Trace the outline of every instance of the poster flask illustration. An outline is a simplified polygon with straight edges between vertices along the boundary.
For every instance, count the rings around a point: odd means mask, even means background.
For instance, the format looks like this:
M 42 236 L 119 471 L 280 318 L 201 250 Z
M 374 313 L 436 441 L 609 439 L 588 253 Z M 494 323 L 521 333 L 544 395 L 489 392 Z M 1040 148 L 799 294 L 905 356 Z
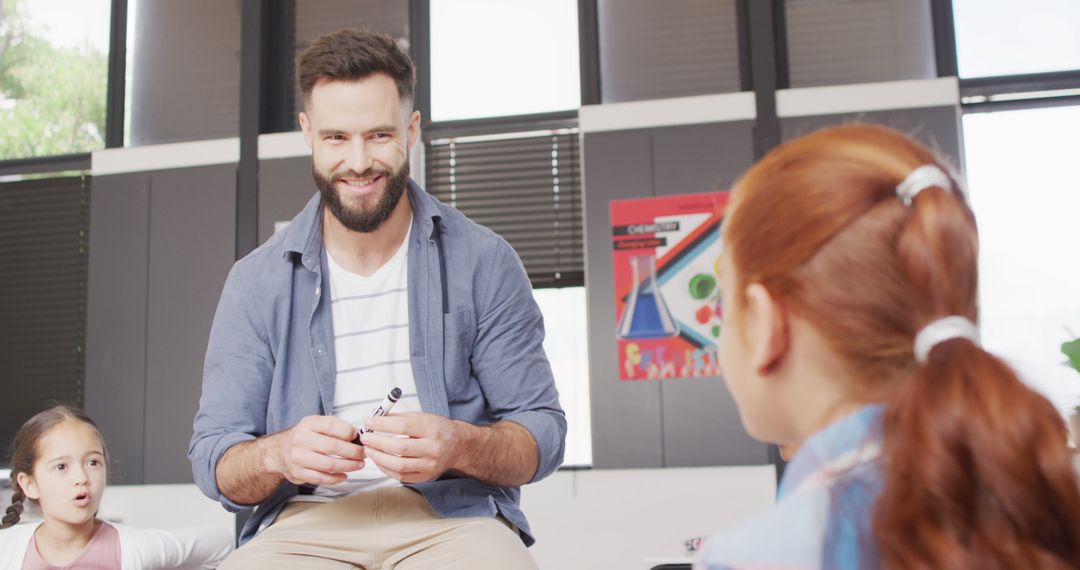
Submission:
M 651 255 L 637 255 L 629 259 L 634 277 L 632 292 L 626 302 L 624 311 L 620 319 L 617 331 L 618 338 L 626 340 L 671 338 L 680 332 L 672 316 L 656 282 L 655 258 Z

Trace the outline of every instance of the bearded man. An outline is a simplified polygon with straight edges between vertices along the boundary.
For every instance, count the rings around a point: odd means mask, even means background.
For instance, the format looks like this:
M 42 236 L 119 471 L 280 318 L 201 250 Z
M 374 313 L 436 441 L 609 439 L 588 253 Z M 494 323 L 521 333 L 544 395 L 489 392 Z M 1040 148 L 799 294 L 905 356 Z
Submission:
M 562 463 L 566 424 L 543 347 L 543 322 L 519 258 L 502 238 L 429 195 L 409 178 L 409 149 L 419 141 L 420 113 L 412 109 L 415 72 L 411 61 L 388 36 L 347 30 L 321 37 L 299 56 L 297 74 L 304 105 L 298 119 L 312 154 L 312 174 L 318 192 L 285 229 L 233 266 L 223 291 L 209 339 L 200 405 L 188 454 L 201 491 L 231 510 L 256 506 L 240 535 L 242 545 L 221 568 L 536 568 L 526 547 L 534 541 L 520 506 L 520 486 L 547 476 Z M 371 413 L 395 387 L 401 392 L 392 414 L 375 417 Z

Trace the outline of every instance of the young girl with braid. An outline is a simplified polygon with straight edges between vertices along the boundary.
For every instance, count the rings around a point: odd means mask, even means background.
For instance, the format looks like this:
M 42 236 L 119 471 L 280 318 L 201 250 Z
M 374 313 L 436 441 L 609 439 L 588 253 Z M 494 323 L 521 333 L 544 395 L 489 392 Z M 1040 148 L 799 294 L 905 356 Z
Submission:
M 107 451 L 95 423 L 79 409 L 65 406 L 58 406 L 37 414 L 25 423 L 16 435 L 12 447 L 12 503 L 6 510 L 0 526 L 0 570 L 100 569 L 213 568 L 232 550 L 232 537 L 227 530 L 211 527 L 179 531 L 141 530 L 123 525 L 105 522 L 95 517 L 107 483 Z M 42 522 L 18 524 L 26 500 L 37 501 L 43 516 Z
M 977 327 L 977 240 L 975 220 L 956 182 L 930 151 L 895 131 L 881 127 L 853 125 L 829 129 L 786 143 L 769 153 L 737 182 L 724 230 L 721 281 L 726 321 L 720 343 L 723 372 L 749 434 L 763 441 L 782 441 L 797 450 L 785 472 L 774 508 L 734 529 L 707 539 L 696 564 L 698 568 L 1080 569 L 1080 491 L 1062 418 L 1048 401 L 1025 386 L 1008 366 L 979 347 Z

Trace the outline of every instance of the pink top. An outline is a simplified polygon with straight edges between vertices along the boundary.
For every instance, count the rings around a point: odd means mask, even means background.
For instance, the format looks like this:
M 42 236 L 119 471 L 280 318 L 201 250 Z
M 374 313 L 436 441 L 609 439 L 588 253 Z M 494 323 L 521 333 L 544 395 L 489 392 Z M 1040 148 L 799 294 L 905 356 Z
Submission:
M 24 570 L 114 570 L 121 567 L 119 534 L 116 529 L 107 523 L 102 523 L 81 553 L 70 564 L 63 566 L 54 566 L 47 563 L 39 553 L 36 543 L 36 538 L 29 543 L 22 568 Z

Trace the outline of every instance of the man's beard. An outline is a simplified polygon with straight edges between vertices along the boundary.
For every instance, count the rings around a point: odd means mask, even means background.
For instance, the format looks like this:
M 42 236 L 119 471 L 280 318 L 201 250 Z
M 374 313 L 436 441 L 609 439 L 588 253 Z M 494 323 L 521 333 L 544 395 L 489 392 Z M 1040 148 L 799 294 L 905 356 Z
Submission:
M 328 179 L 318 172 L 313 163 L 312 174 L 315 184 L 319 189 L 324 203 L 343 226 L 353 231 L 367 233 L 374 232 L 392 215 L 407 186 L 410 169 L 410 165 L 407 160 L 396 172 L 376 171 L 370 168 L 359 174 L 351 170 L 336 174 Z M 350 209 L 345 206 L 336 188 L 336 183 L 343 178 L 369 178 L 384 174 L 385 180 L 384 191 L 375 206 L 369 210 L 361 209 Z

